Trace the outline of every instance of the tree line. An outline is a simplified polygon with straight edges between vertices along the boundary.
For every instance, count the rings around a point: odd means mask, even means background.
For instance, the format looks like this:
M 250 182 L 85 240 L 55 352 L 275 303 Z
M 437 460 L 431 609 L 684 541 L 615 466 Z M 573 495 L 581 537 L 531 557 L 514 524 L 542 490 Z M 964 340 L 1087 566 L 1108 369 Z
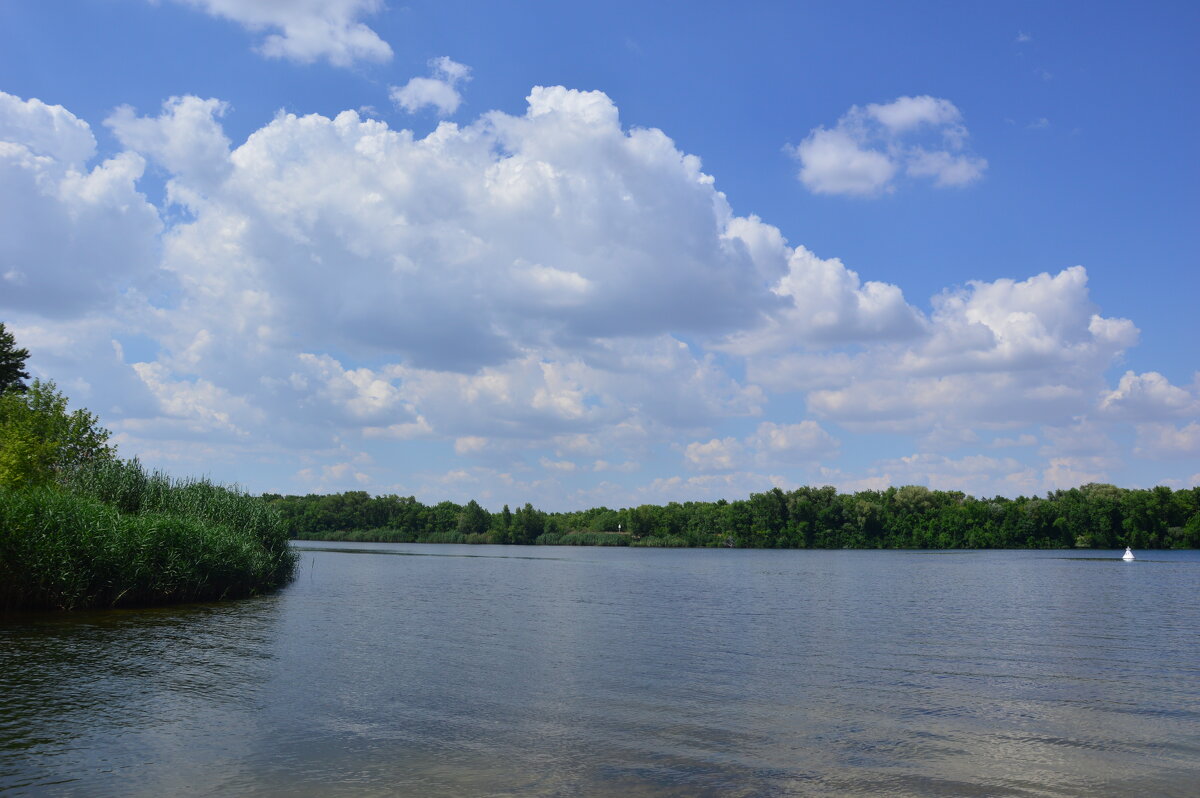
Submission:
M 377 541 L 772 548 L 1116 548 L 1200 548 L 1200 489 L 1125 489 L 1107 484 L 1090 484 L 1037 497 L 977 498 L 955 491 L 938 491 L 913 485 L 841 495 L 832 487 L 804 487 L 785 492 L 777 488 L 734 501 L 672 503 L 616 509 L 601 507 L 576 512 L 546 513 L 528 503 L 514 511 L 490 512 L 473 500 L 463 506 L 449 501 L 427 506 L 411 496 L 371 496 L 365 492 L 301 496 L 263 495 L 282 521 L 272 536 L 312 539 Z M 29 355 L 0 322 L 0 492 L 15 503 L 17 492 L 39 489 L 92 494 L 103 503 L 112 503 L 112 496 L 81 487 L 100 483 L 79 476 L 100 469 L 116 484 L 167 485 L 164 476 L 144 476 L 138 463 L 120 464 L 95 416 L 83 409 L 72 411 L 54 383 L 30 380 L 24 364 Z M 0 542 L 28 541 L 15 515 L 0 518 Z M 187 515 L 182 501 L 170 511 Z
M 802 487 L 788 492 L 777 488 L 734 501 L 672 503 L 616 509 L 600 507 L 574 512 L 546 513 L 527 504 L 513 511 L 490 512 L 471 499 L 465 506 L 448 501 L 428 506 L 411 497 L 388 495 L 373 497 L 362 491 L 301 496 L 267 494 L 263 497 L 278 509 L 294 538 L 369 541 L 770 548 L 1122 548 L 1200 548 L 1200 488 L 1173 490 L 1165 485 L 1149 489 L 1130 489 L 1095 483 L 1038 496 L 981 498 L 914 485 L 839 494 L 834 487 Z

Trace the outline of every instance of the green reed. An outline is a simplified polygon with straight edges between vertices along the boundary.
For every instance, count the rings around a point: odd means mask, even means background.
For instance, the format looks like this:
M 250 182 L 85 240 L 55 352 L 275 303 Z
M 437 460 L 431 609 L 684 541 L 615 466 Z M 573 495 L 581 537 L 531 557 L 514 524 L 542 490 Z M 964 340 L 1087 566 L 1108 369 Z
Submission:
M 288 545 L 286 528 L 276 512 L 257 497 L 201 479 L 176 480 L 160 473 L 148 473 L 136 462 L 111 461 L 81 468 L 62 476 L 58 485 L 29 488 L 0 488 L 0 610 L 31 609 L 66 609 L 202 601 L 248 596 L 280 587 L 292 578 L 297 558 Z
M 692 546 L 687 540 L 678 536 L 666 535 L 668 536 L 648 536 L 631 542 L 630 545 L 634 547 L 685 548 Z
M 359 542 L 469 544 L 488 544 L 494 542 L 492 535 L 488 533 L 435 532 L 419 533 L 409 530 L 382 528 L 338 530 L 303 533 L 296 534 L 297 540 L 317 540 L 325 542 Z
M 596 532 L 573 532 L 564 534 L 550 533 L 544 533 L 535 540 L 535 545 L 565 545 L 588 546 L 630 546 L 630 540 L 628 536 L 614 533 Z

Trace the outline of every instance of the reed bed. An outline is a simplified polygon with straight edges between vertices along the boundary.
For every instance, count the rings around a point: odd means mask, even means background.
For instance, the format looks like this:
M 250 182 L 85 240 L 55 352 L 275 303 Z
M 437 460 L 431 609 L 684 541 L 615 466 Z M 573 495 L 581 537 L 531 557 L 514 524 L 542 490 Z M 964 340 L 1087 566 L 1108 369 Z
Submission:
M 630 536 L 613 533 L 597 532 L 573 532 L 564 534 L 552 533 L 544 533 L 535 540 L 535 545 L 564 545 L 587 546 L 630 546 Z
M 370 529 L 335 530 L 319 532 L 302 532 L 294 534 L 297 540 L 311 540 L 327 542 L 375 542 L 398 543 L 459 543 L 476 542 L 467 538 L 475 536 L 464 535 L 456 532 L 419 534 L 410 530 L 386 528 L 372 528 Z
M 322 532 L 303 532 L 295 534 L 297 540 L 313 540 L 325 542 L 366 542 L 411 543 L 465 544 L 487 544 L 495 542 L 489 533 L 433 532 L 420 535 L 410 530 L 383 528 L 371 529 L 322 531 Z
M 676 536 L 666 535 L 668 536 L 648 536 L 631 542 L 630 545 L 634 547 L 684 548 L 693 546 L 686 539 Z
M 284 585 L 293 577 L 297 557 L 289 547 L 286 529 L 278 514 L 259 498 L 200 479 L 177 480 L 160 473 L 147 473 L 138 462 L 110 461 L 84 467 L 65 474 L 57 485 L 31 488 L 0 488 L 0 609 L 71 609 L 215 600 L 255 595 Z

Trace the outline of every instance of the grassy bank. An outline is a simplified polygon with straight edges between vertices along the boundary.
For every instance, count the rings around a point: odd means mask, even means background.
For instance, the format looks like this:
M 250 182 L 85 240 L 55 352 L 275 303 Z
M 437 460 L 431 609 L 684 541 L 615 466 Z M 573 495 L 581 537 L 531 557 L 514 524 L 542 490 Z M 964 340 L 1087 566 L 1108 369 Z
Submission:
M 289 550 L 287 532 L 277 512 L 255 497 L 202 480 L 175 480 L 159 473 L 149 474 L 136 462 L 112 460 L 72 470 L 55 484 L 32 487 L 0 487 L 0 610 L 33 609 L 68 609 L 213 600 L 253 595 L 285 585 L 293 575 L 297 556 Z

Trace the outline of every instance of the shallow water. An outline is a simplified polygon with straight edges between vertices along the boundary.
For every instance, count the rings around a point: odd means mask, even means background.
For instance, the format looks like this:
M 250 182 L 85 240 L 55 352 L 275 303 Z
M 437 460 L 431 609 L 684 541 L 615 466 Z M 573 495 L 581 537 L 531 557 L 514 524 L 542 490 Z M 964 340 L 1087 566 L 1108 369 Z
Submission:
M 238 602 L 159 609 L 11 617 L 0 621 L 0 790 L 6 794 L 103 795 L 725 796 L 846 795 L 1195 796 L 1200 779 L 1200 552 L 1143 552 L 1133 564 L 1119 561 L 1120 552 L 864 552 L 685 550 L 303 543 L 303 567 L 295 583 L 277 595 Z

